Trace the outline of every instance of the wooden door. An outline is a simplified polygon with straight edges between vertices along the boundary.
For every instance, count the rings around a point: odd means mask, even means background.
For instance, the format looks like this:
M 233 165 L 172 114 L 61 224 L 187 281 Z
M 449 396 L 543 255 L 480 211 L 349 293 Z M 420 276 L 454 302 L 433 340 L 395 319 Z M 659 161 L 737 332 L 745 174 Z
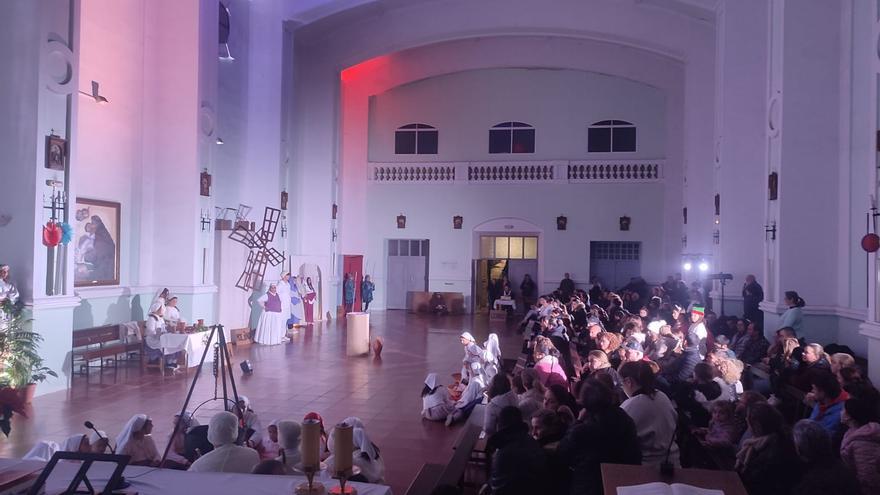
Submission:
M 354 282 L 355 296 L 354 300 L 353 311 L 357 312 L 361 311 L 362 306 L 361 301 L 361 284 L 363 276 L 363 255 L 343 255 L 343 276 L 348 273 L 352 277 Z M 343 302 L 344 300 L 344 287 L 343 289 Z

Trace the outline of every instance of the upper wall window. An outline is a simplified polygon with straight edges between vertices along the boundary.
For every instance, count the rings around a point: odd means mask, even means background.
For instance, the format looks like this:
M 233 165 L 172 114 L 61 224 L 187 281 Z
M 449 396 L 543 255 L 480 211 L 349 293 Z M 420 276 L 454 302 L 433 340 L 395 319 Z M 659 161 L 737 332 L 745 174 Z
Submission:
M 520 122 L 505 122 L 494 126 L 489 133 L 489 153 L 535 153 L 535 131 L 534 127 L 528 124 Z
M 438 130 L 431 126 L 424 124 L 411 124 L 400 127 L 395 133 L 395 154 L 438 154 Z
M 634 124 L 620 120 L 605 120 L 596 122 L 589 127 L 588 134 L 588 152 L 632 152 L 636 151 L 636 128 Z

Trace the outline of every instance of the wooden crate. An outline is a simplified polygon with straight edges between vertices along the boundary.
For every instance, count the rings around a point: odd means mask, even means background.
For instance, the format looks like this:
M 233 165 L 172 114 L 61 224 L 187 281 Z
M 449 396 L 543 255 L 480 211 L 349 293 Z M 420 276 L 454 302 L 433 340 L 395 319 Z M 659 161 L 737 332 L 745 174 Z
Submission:
M 253 339 L 249 328 L 241 328 L 237 329 L 232 329 L 230 335 L 233 343 L 237 346 L 244 347 L 249 346 L 253 343 Z

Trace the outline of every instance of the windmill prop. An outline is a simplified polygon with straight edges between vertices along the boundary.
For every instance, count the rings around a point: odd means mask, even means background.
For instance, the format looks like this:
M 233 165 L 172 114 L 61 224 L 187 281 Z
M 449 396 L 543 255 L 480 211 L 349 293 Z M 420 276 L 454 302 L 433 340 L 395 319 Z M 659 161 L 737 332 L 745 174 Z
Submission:
M 283 263 L 285 257 L 277 250 L 268 246 L 274 239 L 281 214 L 281 210 L 266 206 L 262 226 L 258 231 L 251 231 L 243 225 L 237 225 L 228 238 L 249 247 L 250 251 L 244 269 L 235 286 L 240 289 L 247 291 L 258 288 L 263 280 L 267 265 L 271 263 L 273 267 Z

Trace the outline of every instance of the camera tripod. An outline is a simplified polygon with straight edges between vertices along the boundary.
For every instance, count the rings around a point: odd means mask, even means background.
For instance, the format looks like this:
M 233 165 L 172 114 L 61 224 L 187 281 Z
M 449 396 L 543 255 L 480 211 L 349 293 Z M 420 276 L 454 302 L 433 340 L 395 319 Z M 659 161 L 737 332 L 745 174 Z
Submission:
M 239 405 L 239 397 L 233 373 L 226 339 L 223 330 L 223 325 L 218 324 L 212 326 L 208 338 L 208 343 L 205 347 L 181 410 L 178 419 L 175 423 L 174 429 L 165 448 L 160 462 L 160 466 L 165 462 L 175 437 L 182 427 L 181 424 L 193 394 L 194 389 L 199 378 L 209 349 L 213 343 L 214 360 L 213 364 L 214 386 L 214 397 L 199 404 L 193 412 L 208 402 L 222 399 L 218 395 L 218 380 L 222 385 L 222 398 L 224 405 L 224 410 L 235 412 L 241 422 L 245 416 Z M 228 404 L 230 400 L 228 395 L 227 378 L 230 385 L 234 399 L 231 409 Z M 216 334 L 217 341 L 213 342 Z

